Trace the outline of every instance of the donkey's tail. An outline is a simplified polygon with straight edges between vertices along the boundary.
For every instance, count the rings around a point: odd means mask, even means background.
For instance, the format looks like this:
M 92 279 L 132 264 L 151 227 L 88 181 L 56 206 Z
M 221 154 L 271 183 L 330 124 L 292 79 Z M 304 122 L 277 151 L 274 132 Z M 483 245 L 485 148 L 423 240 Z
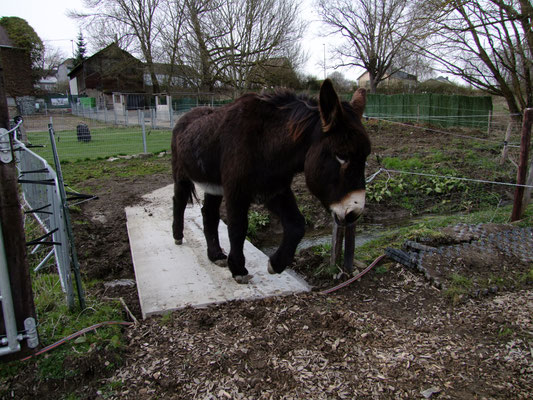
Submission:
M 199 204 L 200 204 L 200 200 L 197 193 L 195 185 L 191 180 L 191 188 L 189 197 L 188 202 L 192 204 L 195 202 Z

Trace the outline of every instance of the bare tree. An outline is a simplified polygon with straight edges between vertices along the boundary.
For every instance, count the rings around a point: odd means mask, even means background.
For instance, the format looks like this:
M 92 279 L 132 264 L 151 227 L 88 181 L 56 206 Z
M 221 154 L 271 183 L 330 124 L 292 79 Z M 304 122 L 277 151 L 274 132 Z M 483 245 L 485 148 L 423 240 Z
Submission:
M 169 82 L 163 82 L 169 87 L 172 83 L 172 78 L 178 74 L 183 77 L 188 75 L 189 70 L 185 68 L 184 62 L 185 48 L 185 32 L 187 17 L 185 1 L 181 0 L 171 0 L 162 2 L 161 7 L 162 17 L 158 26 L 159 34 L 158 47 L 159 45 L 158 58 L 167 63 L 170 67 L 168 73 Z
M 173 0 L 174 11 L 167 12 L 168 16 L 180 13 L 184 18 L 179 28 L 180 35 L 171 34 L 170 30 L 178 32 L 177 27 L 166 24 L 164 37 L 173 38 L 171 46 L 166 49 L 176 48 L 174 60 L 192 68 L 186 70 L 191 82 L 197 82 L 200 89 L 212 91 L 218 84 L 238 88 L 248 88 L 253 83 L 250 78 L 263 64 L 270 69 L 273 58 L 287 58 L 292 65 L 299 60 L 300 51 L 297 43 L 303 32 L 302 24 L 298 18 L 298 4 L 293 0 Z
M 375 93 L 379 83 L 391 75 L 408 65 L 410 56 L 417 53 L 415 43 L 419 43 L 425 39 L 430 25 L 429 16 L 423 12 L 422 1 L 388 0 L 316 0 L 318 12 L 323 21 L 329 26 L 331 35 L 340 35 L 342 39 L 334 50 L 334 55 L 337 61 L 336 67 L 343 66 L 356 66 L 364 68 L 369 74 L 371 92 Z
M 533 106 L 533 32 L 532 28 L 533 18 L 533 6 L 530 0 L 475 0 L 471 1 L 453 0 L 451 1 L 434 1 L 439 28 L 438 35 L 434 36 L 433 47 L 424 49 L 431 57 L 441 65 L 443 71 L 457 76 L 475 87 L 486 91 L 490 94 L 504 97 L 512 114 L 518 114 L 526 108 Z
M 46 45 L 44 49 L 44 53 L 41 69 L 42 73 L 42 77 L 45 77 L 56 72 L 58 67 L 62 63 L 65 58 L 64 52 L 60 49 L 54 46 Z
M 123 37 L 129 37 L 137 45 L 140 52 L 145 61 L 150 74 L 154 93 L 159 92 L 159 86 L 154 67 L 154 44 L 157 38 L 158 13 L 160 0 L 83 0 L 84 6 L 92 11 L 88 13 L 84 13 L 72 11 L 69 16 L 82 20 L 85 28 L 90 32 L 98 32 L 101 37 L 119 39 Z

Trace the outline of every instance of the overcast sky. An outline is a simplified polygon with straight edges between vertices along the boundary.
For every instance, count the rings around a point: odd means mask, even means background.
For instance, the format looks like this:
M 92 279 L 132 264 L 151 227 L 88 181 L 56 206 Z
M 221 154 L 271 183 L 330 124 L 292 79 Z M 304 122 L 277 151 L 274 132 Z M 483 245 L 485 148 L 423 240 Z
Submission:
M 15 16 L 25 19 L 33 28 L 46 45 L 61 48 L 66 56 L 70 57 L 75 49 L 79 28 L 76 21 L 66 16 L 67 10 L 83 10 L 82 0 L 1 0 L 0 7 L 0 16 Z M 303 43 L 303 47 L 308 53 L 310 57 L 304 68 L 304 73 L 313 75 L 319 78 L 323 78 L 324 72 L 319 63 L 324 59 L 324 43 L 330 43 L 332 39 L 324 39 L 319 36 L 323 29 L 318 21 L 313 21 L 316 17 L 308 5 L 312 4 L 312 0 L 304 0 L 303 5 L 307 7 L 303 12 L 303 19 L 308 23 L 306 36 Z M 349 79 L 355 80 L 362 71 L 354 69 L 344 69 L 340 71 Z M 89 46 L 89 54 L 93 53 L 94 49 Z M 328 69 L 327 74 L 332 73 L 333 69 Z M 326 49 L 332 46 L 326 44 Z

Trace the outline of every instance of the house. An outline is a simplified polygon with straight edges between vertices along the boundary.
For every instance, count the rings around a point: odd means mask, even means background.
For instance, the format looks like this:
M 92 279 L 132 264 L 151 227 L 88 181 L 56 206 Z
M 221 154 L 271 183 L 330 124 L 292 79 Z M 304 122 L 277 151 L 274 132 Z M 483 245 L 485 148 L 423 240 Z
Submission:
M 4 28 L 0 25 L 0 61 L 3 71 L 6 95 L 9 109 L 9 114 L 12 116 L 22 113 L 32 113 L 35 105 L 34 93 L 32 65 L 30 55 L 27 50 L 15 47 Z
M 143 78 L 144 67 L 142 62 L 127 52 L 119 48 L 116 42 L 112 44 L 101 50 L 74 67 L 68 74 L 71 95 L 76 96 L 88 96 L 96 99 L 96 104 L 98 108 L 113 107 L 113 92 L 140 93 L 145 93 Z
M 417 76 L 410 74 L 403 71 L 398 71 L 386 76 L 384 80 L 380 82 L 380 84 L 389 85 L 395 85 L 402 84 L 405 86 L 411 87 L 417 83 Z M 370 75 L 368 71 L 366 71 L 357 79 L 358 87 L 363 88 L 370 88 Z
M 57 70 L 53 69 L 47 76 L 42 77 L 34 86 L 35 86 L 35 88 L 39 89 L 44 92 L 50 92 L 55 90 L 57 86 L 58 82 L 57 75 Z
M 72 58 L 68 58 L 60 64 L 59 65 L 57 69 L 57 75 L 56 73 L 57 82 L 58 84 L 67 83 L 68 83 L 69 79 L 68 74 L 71 72 L 74 67 L 74 59 Z

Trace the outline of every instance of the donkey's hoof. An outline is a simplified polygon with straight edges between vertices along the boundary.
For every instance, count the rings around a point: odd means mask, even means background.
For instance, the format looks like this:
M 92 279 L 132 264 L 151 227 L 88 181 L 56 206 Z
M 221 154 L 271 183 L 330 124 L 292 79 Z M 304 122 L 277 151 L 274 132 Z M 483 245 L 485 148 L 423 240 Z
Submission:
M 175 244 L 178 245 L 182 245 L 183 243 L 183 239 L 175 239 Z
M 269 274 L 276 274 L 276 273 L 271 264 L 270 259 L 268 262 L 268 267 L 267 269 Z
M 227 263 L 227 258 L 223 258 L 225 259 L 219 259 L 212 262 L 219 267 L 224 268 L 226 268 L 228 266 Z
M 242 284 L 248 284 L 253 277 L 253 275 L 249 274 L 245 275 L 235 275 L 234 278 L 237 283 Z

